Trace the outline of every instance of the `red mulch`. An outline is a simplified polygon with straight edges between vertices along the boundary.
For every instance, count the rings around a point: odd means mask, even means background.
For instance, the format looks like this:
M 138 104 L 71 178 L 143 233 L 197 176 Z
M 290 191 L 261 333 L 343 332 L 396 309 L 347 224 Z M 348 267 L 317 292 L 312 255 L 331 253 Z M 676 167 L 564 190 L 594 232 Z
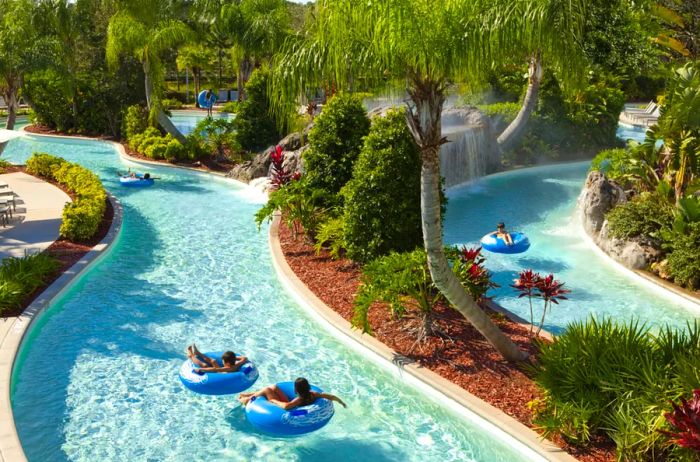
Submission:
M 21 307 L 3 312 L 0 316 L 0 318 L 17 316 L 23 312 L 31 303 L 36 297 L 48 287 L 66 271 L 76 263 L 106 236 L 111 226 L 114 215 L 114 210 L 110 201 L 106 201 L 106 210 L 97 232 L 92 239 L 85 241 L 75 242 L 60 238 L 48 247 L 44 252 L 59 261 L 60 265 L 59 269 L 47 280 L 45 284 L 26 297 Z M 75 199 L 66 189 L 54 182 L 51 183 L 55 185 Z M 16 171 L 24 171 L 24 167 L 16 167 Z
M 175 165 L 199 169 L 203 171 L 226 172 L 230 171 L 236 164 L 232 162 L 216 162 L 212 159 L 208 159 L 202 162 L 198 161 L 194 162 L 186 161 L 170 162 L 163 160 L 155 160 L 141 154 L 131 149 L 127 144 L 113 138 L 114 137 L 99 137 L 97 138 L 120 142 L 129 156 L 139 159 L 151 162 L 161 163 L 165 165 Z M 34 124 L 25 127 L 24 130 L 28 132 L 47 135 L 75 136 L 75 134 L 68 133 L 59 131 L 40 124 Z
M 370 310 L 369 317 L 374 336 L 392 349 L 437 373 L 532 428 L 532 412 L 526 404 L 542 395 L 530 378 L 517 366 L 504 360 L 476 330 L 460 315 L 442 302 L 436 309 L 439 318 L 438 325 L 449 338 L 430 337 L 426 342 L 416 346 L 414 338 L 406 329 L 419 326 L 419 319 L 393 320 L 388 309 L 378 304 Z M 348 260 L 332 260 L 326 252 L 317 255 L 311 245 L 302 237 L 295 240 L 291 231 L 286 226 L 280 225 L 280 240 L 287 262 L 301 280 L 324 302 L 347 320 L 352 318 L 354 297 L 360 282 L 360 267 Z M 583 450 L 570 445 L 559 438 L 554 442 L 583 462 L 605 462 L 615 460 L 614 443 L 601 437 Z M 508 319 L 502 314 L 486 310 L 501 329 L 518 345 L 533 355 L 537 349 L 532 345 L 527 328 Z

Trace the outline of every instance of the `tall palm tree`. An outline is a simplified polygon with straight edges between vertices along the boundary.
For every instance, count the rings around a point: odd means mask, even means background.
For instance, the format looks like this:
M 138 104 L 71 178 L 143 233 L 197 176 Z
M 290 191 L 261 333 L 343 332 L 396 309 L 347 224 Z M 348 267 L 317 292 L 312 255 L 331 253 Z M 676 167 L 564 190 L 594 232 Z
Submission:
M 421 151 L 421 209 L 423 236 L 431 275 L 435 284 L 455 308 L 508 360 L 521 361 L 528 357 L 490 319 L 467 293 L 448 265 L 443 246 L 440 198 L 439 147 L 447 141 L 442 135 L 441 116 L 449 84 L 457 81 L 482 76 L 493 62 L 503 62 L 519 49 L 554 48 L 557 39 L 548 22 L 553 10 L 560 9 L 569 13 L 562 17 L 566 29 L 579 35 L 584 11 L 578 0 L 389 0 L 370 2 L 363 0 L 318 0 L 315 13 L 316 21 L 305 40 L 299 40 L 278 60 L 276 70 L 280 106 L 289 105 L 306 89 L 314 86 L 331 76 L 336 82 L 347 82 L 352 77 L 368 83 L 378 83 L 392 78 L 404 81 L 409 96 L 407 116 L 407 123 Z
M 190 29 L 181 21 L 163 17 L 162 12 L 167 10 L 167 1 L 134 0 L 128 3 L 111 18 L 108 27 L 106 50 L 108 64 L 115 69 L 122 54 L 131 54 L 141 62 L 145 77 L 145 88 L 147 104 L 151 114 L 151 119 L 181 142 L 185 143 L 185 138 L 162 110 L 161 101 L 164 83 L 164 69 L 161 57 L 163 52 L 187 41 L 191 35 Z
M 203 71 L 208 69 L 214 59 L 214 55 L 204 42 L 188 44 L 180 48 L 176 60 L 177 68 L 181 71 L 187 69 L 191 70 L 194 81 L 194 87 L 195 101 L 200 91 L 201 75 Z

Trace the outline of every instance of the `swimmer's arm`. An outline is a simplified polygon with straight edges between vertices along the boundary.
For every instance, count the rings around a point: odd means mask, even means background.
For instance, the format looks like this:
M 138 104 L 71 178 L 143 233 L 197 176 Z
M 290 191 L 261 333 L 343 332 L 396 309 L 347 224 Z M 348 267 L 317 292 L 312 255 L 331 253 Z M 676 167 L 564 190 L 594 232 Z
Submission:
M 210 373 L 225 372 L 234 372 L 236 371 L 232 368 L 228 367 L 202 367 L 204 368 L 199 368 L 194 371 L 199 372 L 206 372 Z
M 293 401 L 285 402 L 275 399 L 273 399 L 269 400 L 269 402 L 278 406 L 285 410 L 288 410 L 297 407 L 301 405 L 301 398 L 297 397 L 292 400 Z
M 236 358 L 236 363 L 235 361 L 234 367 L 239 367 L 248 361 L 248 358 L 244 356 L 240 356 Z
M 317 395 L 322 398 L 337 402 L 343 406 L 345 408 L 347 408 L 347 406 L 342 399 L 334 395 L 325 393 L 318 393 Z

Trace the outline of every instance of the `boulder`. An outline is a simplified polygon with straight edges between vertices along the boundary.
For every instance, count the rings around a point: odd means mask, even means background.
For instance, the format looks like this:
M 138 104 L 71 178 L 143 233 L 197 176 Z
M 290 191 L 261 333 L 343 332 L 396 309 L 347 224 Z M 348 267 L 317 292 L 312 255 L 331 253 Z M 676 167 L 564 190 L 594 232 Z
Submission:
M 653 264 L 661 259 L 663 255 L 657 247 L 656 243 L 644 238 L 621 239 L 611 237 L 608 231 L 609 229 L 607 219 L 601 227 L 600 233 L 594 239 L 600 248 L 615 260 L 627 267 L 633 269 L 649 269 Z
M 580 200 L 580 206 L 582 214 L 582 219 L 585 230 L 591 235 L 594 235 L 601 231 L 607 213 L 618 204 L 626 202 L 626 196 L 622 187 L 615 182 L 606 178 L 601 172 L 594 171 L 589 173 Z
M 308 132 L 305 131 L 301 133 L 295 132 L 296 133 L 291 133 L 281 140 L 278 144 L 282 147 L 283 151 L 295 151 L 301 148 L 305 144 L 307 140 Z
M 297 172 L 304 173 L 303 158 L 303 154 L 308 148 L 308 144 L 294 151 L 284 153 L 284 160 L 283 165 L 284 169 L 292 173 Z
M 256 155 L 253 160 L 244 162 L 235 166 L 232 170 L 227 173 L 227 177 L 232 178 L 247 183 L 256 178 L 268 176 L 268 172 L 271 164 L 270 155 L 272 147 L 269 149 Z

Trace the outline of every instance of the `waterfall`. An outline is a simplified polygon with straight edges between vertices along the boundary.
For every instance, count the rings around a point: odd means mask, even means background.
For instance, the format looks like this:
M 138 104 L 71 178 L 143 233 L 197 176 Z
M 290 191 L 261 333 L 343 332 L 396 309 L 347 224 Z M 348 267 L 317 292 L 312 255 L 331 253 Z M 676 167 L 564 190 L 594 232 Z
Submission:
M 443 112 L 443 135 L 449 141 L 441 147 L 440 162 L 441 173 L 445 180 L 445 187 L 449 187 L 474 180 L 480 177 L 498 170 L 500 163 L 500 157 L 497 145 L 488 119 L 476 110 L 455 109 Z

